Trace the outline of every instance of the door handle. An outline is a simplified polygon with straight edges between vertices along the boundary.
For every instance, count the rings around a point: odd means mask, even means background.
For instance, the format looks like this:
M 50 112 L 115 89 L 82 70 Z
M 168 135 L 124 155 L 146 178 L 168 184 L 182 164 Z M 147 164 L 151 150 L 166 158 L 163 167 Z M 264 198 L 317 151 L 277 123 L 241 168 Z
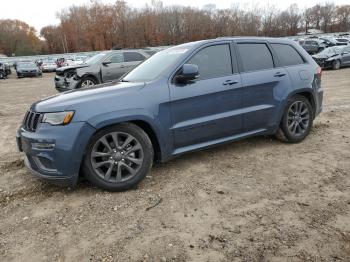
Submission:
M 287 74 L 283 73 L 278 72 L 274 74 L 274 77 L 281 77 L 286 75 Z
M 125 65 L 121 65 L 120 68 L 125 68 L 126 66 Z
M 238 81 L 232 80 L 227 80 L 222 84 L 225 85 L 233 85 L 238 83 Z

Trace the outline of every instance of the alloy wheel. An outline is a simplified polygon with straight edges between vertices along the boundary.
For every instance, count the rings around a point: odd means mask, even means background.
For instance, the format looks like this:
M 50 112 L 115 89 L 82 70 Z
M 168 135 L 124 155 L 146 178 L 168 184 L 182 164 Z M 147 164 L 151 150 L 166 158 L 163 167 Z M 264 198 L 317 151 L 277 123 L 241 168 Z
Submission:
M 309 126 L 310 117 L 310 113 L 308 108 L 306 104 L 302 101 L 296 101 L 289 107 L 287 119 L 288 130 L 295 135 L 300 135 L 304 134 L 307 130 Z
M 121 132 L 112 132 L 103 136 L 97 140 L 92 148 L 90 160 L 92 167 L 97 175 L 104 180 L 108 182 L 118 183 L 127 181 L 135 176 L 141 167 L 144 159 L 143 149 L 139 141 L 133 136 L 127 133 Z
M 93 81 L 89 79 L 87 79 L 83 81 L 81 85 L 81 87 L 85 87 L 94 86 L 95 85 Z

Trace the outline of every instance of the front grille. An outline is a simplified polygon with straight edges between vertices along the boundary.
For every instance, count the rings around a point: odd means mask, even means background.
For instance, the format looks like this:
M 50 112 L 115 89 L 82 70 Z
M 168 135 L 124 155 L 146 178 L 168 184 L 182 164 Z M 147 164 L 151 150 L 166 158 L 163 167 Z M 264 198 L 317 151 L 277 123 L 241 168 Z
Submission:
M 23 128 L 27 130 L 28 131 L 35 132 L 37 128 L 37 127 L 41 120 L 43 115 L 40 113 L 35 112 L 31 111 L 28 111 L 25 116 L 23 122 Z

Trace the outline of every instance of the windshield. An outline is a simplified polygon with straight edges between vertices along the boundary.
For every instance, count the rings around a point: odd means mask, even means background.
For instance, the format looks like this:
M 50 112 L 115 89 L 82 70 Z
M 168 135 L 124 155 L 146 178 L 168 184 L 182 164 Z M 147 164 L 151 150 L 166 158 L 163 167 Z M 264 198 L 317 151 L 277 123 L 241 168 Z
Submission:
M 167 49 L 159 52 L 153 55 L 153 56 L 146 60 L 126 75 L 123 79 L 123 81 L 138 82 L 144 82 L 153 80 L 157 78 L 175 62 L 184 56 L 184 55 L 189 49 L 190 45 L 183 45 L 176 47 Z
M 23 68 L 32 68 L 37 66 L 33 63 L 21 63 L 16 67 Z
M 100 53 L 98 54 L 97 54 L 93 56 L 85 61 L 86 64 L 93 64 L 97 62 L 107 54 L 108 53 Z
M 337 47 L 329 47 L 331 48 L 327 48 L 320 52 L 320 54 L 325 55 L 332 55 L 339 54 L 341 50 L 341 48 Z

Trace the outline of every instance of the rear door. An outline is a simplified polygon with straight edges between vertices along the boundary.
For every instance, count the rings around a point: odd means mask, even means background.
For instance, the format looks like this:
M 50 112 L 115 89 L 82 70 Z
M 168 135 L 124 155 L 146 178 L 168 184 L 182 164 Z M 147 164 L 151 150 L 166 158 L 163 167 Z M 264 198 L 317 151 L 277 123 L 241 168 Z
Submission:
M 126 71 L 125 72 L 125 67 L 123 66 L 124 58 L 122 53 L 114 53 L 105 59 L 103 62 L 107 62 L 106 64 L 102 63 L 101 65 L 101 69 L 103 82 L 107 82 L 119 79 Z
M 241 110 L 242 94 L 242 87 L 240 75 L 237 72 L 236 58 L 233 54 L 232 46 L 228 41 L 227 43 L 213 44 L 203 47 L 185 62 L 187 64 L 194 64 L 198 66 L 199 70 L 199 78 L 191 83 L 184 85 L 177 84 L 173 82 L 169 84 L 171 104 L 172 128 L 174 138 L 174 147 L 178 149 L 174 154 L 207 145 L 212 141 L 240 133 L 242 126 Z
M 290 90 L 290 81 L 287 72 L 284 68 L 275 68 L 275 62 L 268 44 L 262 41 L 260 42 L 237 42 L 237 51 L 239 55 L 240 67 L 243 88 L 244 90 L 242 98 L 243 108 L 243 128 L 245 132 L 249 132 L 256 133 L 265 131 L 276 126 L 281 102 L 284 94 Z

